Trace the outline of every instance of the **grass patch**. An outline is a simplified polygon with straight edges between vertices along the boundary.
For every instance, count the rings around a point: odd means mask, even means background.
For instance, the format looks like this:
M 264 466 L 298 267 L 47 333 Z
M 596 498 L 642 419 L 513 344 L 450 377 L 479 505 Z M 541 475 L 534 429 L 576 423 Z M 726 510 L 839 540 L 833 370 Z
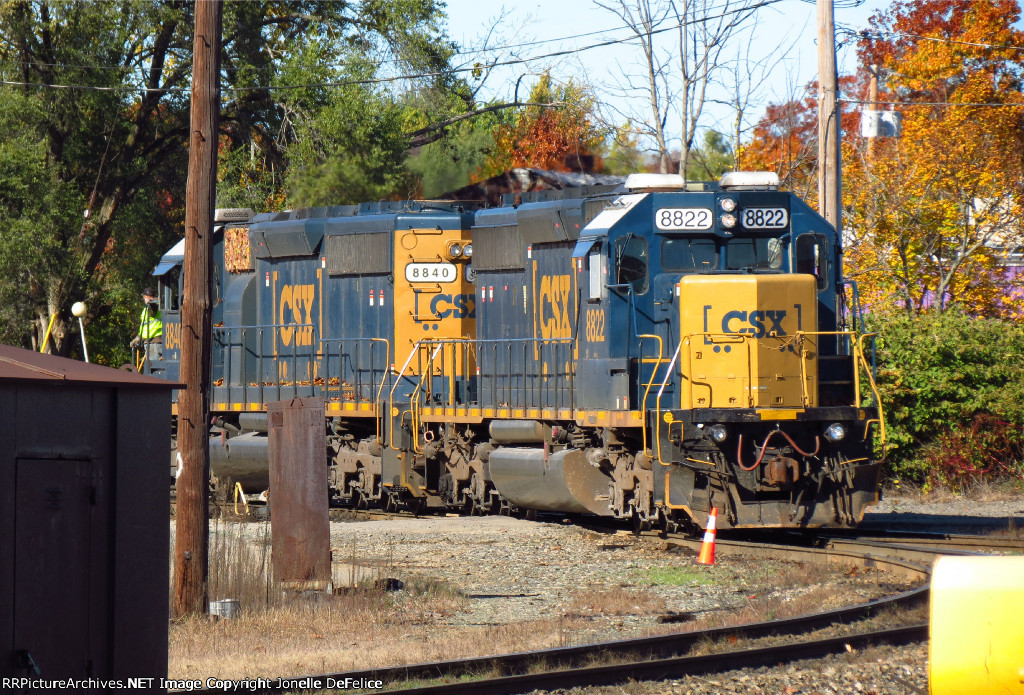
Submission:
M 721 579 L 715 576 L 715 572 L 712 568 L 676 566 L 677 567 L 653 567 L 635 571 L 638 580 L 649 585 L 676 586 L 704 586 L 721 584 Z

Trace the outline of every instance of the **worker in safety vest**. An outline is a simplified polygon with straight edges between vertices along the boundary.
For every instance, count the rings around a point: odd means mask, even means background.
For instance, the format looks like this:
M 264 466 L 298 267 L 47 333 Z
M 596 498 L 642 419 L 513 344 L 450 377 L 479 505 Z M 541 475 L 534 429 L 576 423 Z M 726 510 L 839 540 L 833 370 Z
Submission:
M 133 348 L 141 344 L 146 346 L 147 358 L 151 363 L 162 358 L 162 315 L 158 306 L 156 294 L 150 286 L 143 290 L 142 295 L 145 306 L 140 315 L 140 323 L 138 333 L 130 343 Z

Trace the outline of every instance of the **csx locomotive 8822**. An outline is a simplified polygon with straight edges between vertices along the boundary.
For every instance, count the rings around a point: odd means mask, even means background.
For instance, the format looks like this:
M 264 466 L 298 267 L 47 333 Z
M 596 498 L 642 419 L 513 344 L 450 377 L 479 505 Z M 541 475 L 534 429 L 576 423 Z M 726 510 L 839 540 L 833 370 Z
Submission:
M 715 506 L 721 527 L 802 527 L 856 524 L 877 496 L 880 466 L 871 444 L 882 424 L 878 406 L 862 403 L 860 391 L 874 388 L 863 349 L 865 336 L 851 330 L 836 230 L 794 195 L 779 191 L 775 175 L 736 171 L 716 183 L 684 183 L 678 176 L 633 175 L 622 185 L 528 194 L 492 209 L 466 202 L 401 202 L 299 210 L 220 220 L 215 247 L 211 469 L 218 483 L 257 491 L 267 487 L 267 403 L 302 396 L 323 396 L 328 446 L 323 467 L 334 502 L 423 509 L 428 505 L 478 513 L 548 510 L 632 519 L 637 525 L 702 526 Z M 179 353 L 180 249 L 173 249 L 160 264 L 165 353 L 150 369 L 175 378 Z

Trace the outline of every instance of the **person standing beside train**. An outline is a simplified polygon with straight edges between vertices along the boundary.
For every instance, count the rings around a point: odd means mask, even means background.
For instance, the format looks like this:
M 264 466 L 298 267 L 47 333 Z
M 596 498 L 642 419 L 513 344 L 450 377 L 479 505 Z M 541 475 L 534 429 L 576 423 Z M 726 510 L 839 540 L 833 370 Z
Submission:
M 146 351 L 146 357 L 151 363 L 162 358 L 162 315 L 158 306 L 156 294 L 150 286 L 143 289 L 142 296 L 145 305 L 140 315 L 140 321 L 138 333 L 131 342 L 132 349 L 144 344 Z

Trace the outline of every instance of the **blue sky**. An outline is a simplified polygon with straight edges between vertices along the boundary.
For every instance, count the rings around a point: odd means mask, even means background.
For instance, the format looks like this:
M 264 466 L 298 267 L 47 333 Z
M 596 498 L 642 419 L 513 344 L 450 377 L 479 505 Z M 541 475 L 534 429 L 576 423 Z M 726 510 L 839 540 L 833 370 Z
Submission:
M 626 36 L 619 19 L 590 0 L 527 1 L 502 5 L 474 0 L 448 0 L 449 35 L 463 46 L 478 44 L 499 13 L 506 10 L 507 16 L 495 33 L 506 43 L 518 46 L 509 50 L 521 57 L 533 57 L 579 48 Z M 628 114 L 646 115 L 645 104 L 639 93 L 623 94 L 623 88 L 641 83 L 640 50 L 636 43 L 628 43 L 587 50 L 565 56 L 540 57 L 528 63 L 503 68 L 489 78 L 480 97 L 512 100 L 517 80 L 523 80 L 518 95 L 523 98 L 535 74 L 549 67 L 555 79 L 582 79 L 594 87 L 598 99 L 605 104 L 608 121 L 621 123 Z M 757 25 L 727 50 L 734 55 L 750 45 L 752 61 L 769 56 L 781 45 L 793 46 L 783 61 L 769 59 L 775 68 L 760 80 L 755 106 L 750 109 L 750 124 L 762 113 L 765 103 L 782 101 L 817 76 L 816 8 L 813 2 L 784 0 L 759 11 Z M 872 13 L 890 4 L 879 0 L 866 0 L 858 7 L 836 6 L 835 15 L 837 30 L 844 26 L 856 30 L 865 28 Z M 720 106 L 710 107 L 702 125 L 728 133 L 736 110 Z M 847 74 L 857 68 L 853 42 L 838 49 L 839 73 Z

